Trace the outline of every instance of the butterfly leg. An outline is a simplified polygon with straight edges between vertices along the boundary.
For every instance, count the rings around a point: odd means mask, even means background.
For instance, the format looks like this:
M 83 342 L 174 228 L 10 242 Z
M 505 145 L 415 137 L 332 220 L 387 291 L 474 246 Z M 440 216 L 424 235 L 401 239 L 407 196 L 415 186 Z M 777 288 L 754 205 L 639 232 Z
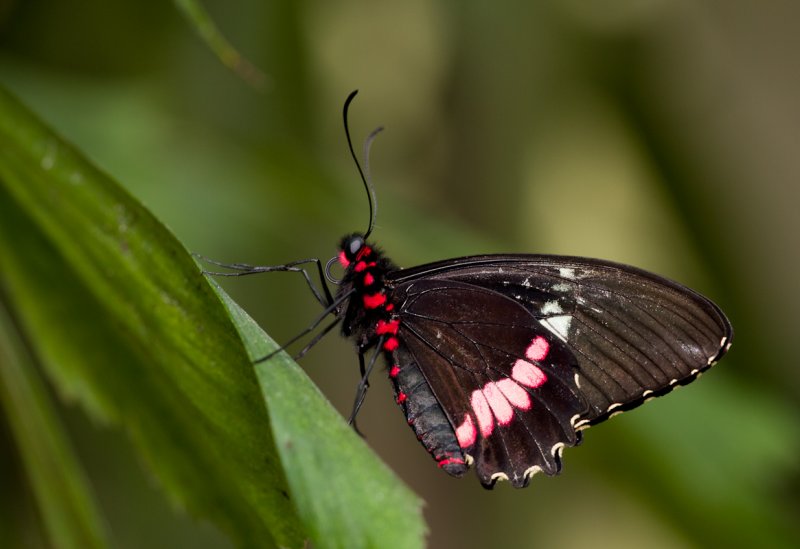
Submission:
M 328 333 L 341 321 L 341 318 L 336 318 L 335 320 L 323 329 L 311 339 L 311 341 L 299 352 L 294 356 L 294 360 L 299 360 L 315 345 Z
M 339 296 L 329 305 L 310 325 L 279 348 L 269 354 L 254 361 L 256 363 L 264 362 L 296 341 L 313 331 L 317 326 L 343 302 L 353 293 L 352 291 Z M 334 322 L 325 328 L 320 336 L 312 339 L 311 343 L 302 350 L 300 356 L 304 354 L 315 344 L 318 342 L 321 337 L 332 329 L 339 321 L 338 317 Z
M 224 263 L 208 258 L 194 252 L 193 256 L 213 265 L 237 271 L 233 273 L 204 271 L 204 274 L 215 276 L 241 276 L 260 273 L 271 272 L 300 272 L 317 300 L 324 306 L 327 307 L 333 302 L 333 298 L 325 280 L 324 272 L 322 267 L 321 262 L 318 258 L 312 258 L 294 261 L 283 265 L 267 266 L 257 266 L 241 263 Z M 312 280 L 306 269 L 299 267 L 299 265 L 314 263 L 316 266 L 322 291 L 321 293 Z
M 348 422 L 360 436 L 364 436 L 359 430 L 356 424 L 356 417 L 365 399 L 367 391 L 369 387 L 369 376 L 377 360 L 381 348 L 382 348 L 385 336 L 381 336 L 376 347 L 375 347 L 368 363 L 365 368 L 364 358 L 367 348 L 359 348 L 359 363 L 361 375 L 361 380 L 358 386 L 353 408 Z

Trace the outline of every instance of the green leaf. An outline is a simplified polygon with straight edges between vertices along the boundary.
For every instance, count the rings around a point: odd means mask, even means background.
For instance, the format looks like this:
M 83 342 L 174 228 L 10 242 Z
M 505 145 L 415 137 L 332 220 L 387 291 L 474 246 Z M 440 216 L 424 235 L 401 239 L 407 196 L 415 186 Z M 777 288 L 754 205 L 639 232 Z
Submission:
M 22 464 L 40 510 L 50 543 L 53 547 L 76 548 L 98 548 L 107 546 L 107 536 L 104 523 L 92 497 L 90 488 L 55 411 L 47 391 L 15 326 L 9 313 L 0 300 L 0 404 L 5 413 L 20 455 Z
M 254 368 L 253 361 L 276 346 L 226 294 L 208 282 L 181 244 L 143 207 L 35 119 L 12 98 L 0 90 L 0 283 L 51 379 L 66 397 L 78 400 L 97 417 L 123 425 L 174 501 L 222 526 L 243 545 L 298 547 L 306 530 L 318 547 L 422 547 L 425 541 L 420 502 L 352 431 L 295 363 L 282 354 Z
M 303 545 L 304 529 L 287 494 L 288 488 L 272 438 L 269 421 L 254 370 L 236 330 L 215 293 L 179 241 L 140 204 L 47 128 L 6 92 L 0 88 L 0 283 L 25 335 L 61 394 L 82 403 L 94 416 L 123 426 L 174 502 L 219 524 L 242 545 L 266 547 L 298 547 Z
M 425 527 L 421 517 L 421 503 L 370 450 L 322 395 L 305 374 L 285 353 L 280 353 L 268 361 L 257 364 L 256 371 L 269 411 L 274 436 L 298 510 L 311 531 L 313 540 L 320 547 L 359 548 L 363 547 L 408 548 L 424 546 Z M 276 350 L 276 345 L 246 313 L 217 286 L 218 291 L 236 324 L 253 361 Z

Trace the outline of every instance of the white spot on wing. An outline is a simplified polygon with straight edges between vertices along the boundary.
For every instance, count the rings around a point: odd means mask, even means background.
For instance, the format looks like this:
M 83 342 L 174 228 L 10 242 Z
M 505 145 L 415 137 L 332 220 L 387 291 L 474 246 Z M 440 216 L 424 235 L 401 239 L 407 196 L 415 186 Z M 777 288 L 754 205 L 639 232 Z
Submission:
M 535 465 L 526 470 L 523 475 L 524 477 L 529 478 L 533 477 L 534 475 L 543 471 L 541 467 L 537 465 Z
M 570 285 L 566 283 L 561 282 L 553 285 L 551 288 L 553 291 L 562 292 L 567 292 L 571 289 Z
M 561 315 L 539 320 L 542 325 L 564 341 L 568 339 L 570 325 L 573 317 L 570 315 Z
M 557 300 L 551 300 L 553 301 L 548 301 L 542 306 L 541 311 L 542 314 L 554 314 L 552 313 L 559 314 L 564 312 Z
M 526 277 L 521 284 L 522 286 L 527 288 L 531 287 L 530 278 L 531 277 Z
M 563 268 L 563 267 L 559 269 L 560 275 L 561 277 L 569 279 L 575 279 L 575 269 L 571 268 Z
M 491 480 L 496 481 L 507 481 L 509 480 L 508 475 L 502 472 L 497 472 L 493 474 L 492 474 L 490 478 Z
M 551 454 L 555 457 L 556 456 L 560 458 L 562 457 L 563 450 L 565 446 L 564 442 L 559 442 L 553 446 L 551 450 Z

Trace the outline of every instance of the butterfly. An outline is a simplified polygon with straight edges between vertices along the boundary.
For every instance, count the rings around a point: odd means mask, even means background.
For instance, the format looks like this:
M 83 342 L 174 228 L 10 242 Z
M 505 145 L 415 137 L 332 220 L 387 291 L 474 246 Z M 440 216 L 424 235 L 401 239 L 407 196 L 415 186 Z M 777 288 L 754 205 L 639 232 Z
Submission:
M 357 92 L 352 92 L 345 103 L 344 116 L 348 144 L 371 201 L 369 230 L 342 238 L 338 254 L 327 263 L 324 275 L 339 286 L 334 296 L 326 286 L 319 258 L 277 266 L 221 265 L 240 270 L 234 275 L 280 270 L 301 272 L 324 309 L 323 314 L 292 342 L 312 331 L 331 315 L 335 318 L 300 352 L 300 356 L 337 324 L 356 347 L 362 376 L 350 419 L 352 425 L 367 393 L 369 375 L 381 354 L 385 359 L 395 398 L 416 436 L 441 469 L 455 477 L 462 477 L 473 466 L 483 487 L 492 488 L 498 480 L 507 480 L 515 487 L 526 487 L 535 473 L 559 474 L 563 449 L 581 443 L 582 430 L 689 383 L 719 360 L 729 348 L 734 330 L 723 312 L 711 301 L 687 287 L 637 268 L 604 260 L 548 255 L 482 255 L 447 260 L 400 270 L 369 238 L 373 227 L 373 192 L 352 148 L 347 121 L 347 108 Z M 315 263 L 324 291 L 318 291 L 302 264 Z M 345 271 L 338 281 L 330 272 L 335 262 Z M 367 141 L 365 156 L 374 134 Z

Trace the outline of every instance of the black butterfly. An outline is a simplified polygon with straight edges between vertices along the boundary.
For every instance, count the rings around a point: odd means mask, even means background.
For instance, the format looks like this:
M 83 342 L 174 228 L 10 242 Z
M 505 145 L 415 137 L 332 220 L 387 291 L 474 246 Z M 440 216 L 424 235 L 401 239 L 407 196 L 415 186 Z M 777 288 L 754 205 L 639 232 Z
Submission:
M 536 472 L 554 475 L 560 471 L 562 449 L 580 443 L 582 430 L 690 382 L 720 359 L 730 347 L 733 329 L 722 311 L 705 297 L 677 283 L 633 267 L 595 259 L 542 255 L 485 255 L 448 260 L 400 270 L 368 240 L 373 225 L 371 189 L 349 145 L 370 197 L 370 225 L 366 233 L 347 236 L 325 271 L 329 281 L 331 264 L 338 259 L 345 272 L 333 297 L 324 281 L 321 261 L 315 259 L 268 267 L 230 266 L 245 274 L 278 270 L 300 271 L 326 310 L 300 337 L 310 332 L 332 313 L 336 318 L 301 351 L 301 355 L 340 321 L 343 334 L 356 342 L 362 377 L 350 420 L 353 424 L 368 388 L 368 378 L 379 354 L 385 355 L 396 399 L 421 443 L 446 473 L 461 478 L 473 463 L 482 484 L 490 489 L 498 480 L 509 480 L 514 487 L 525 487 Z M 301 264 L 315 262 L 324 292 L 317 290 Z M 345 102 L 344 114 L 348 145 L 347 110 L 355 92 Z

